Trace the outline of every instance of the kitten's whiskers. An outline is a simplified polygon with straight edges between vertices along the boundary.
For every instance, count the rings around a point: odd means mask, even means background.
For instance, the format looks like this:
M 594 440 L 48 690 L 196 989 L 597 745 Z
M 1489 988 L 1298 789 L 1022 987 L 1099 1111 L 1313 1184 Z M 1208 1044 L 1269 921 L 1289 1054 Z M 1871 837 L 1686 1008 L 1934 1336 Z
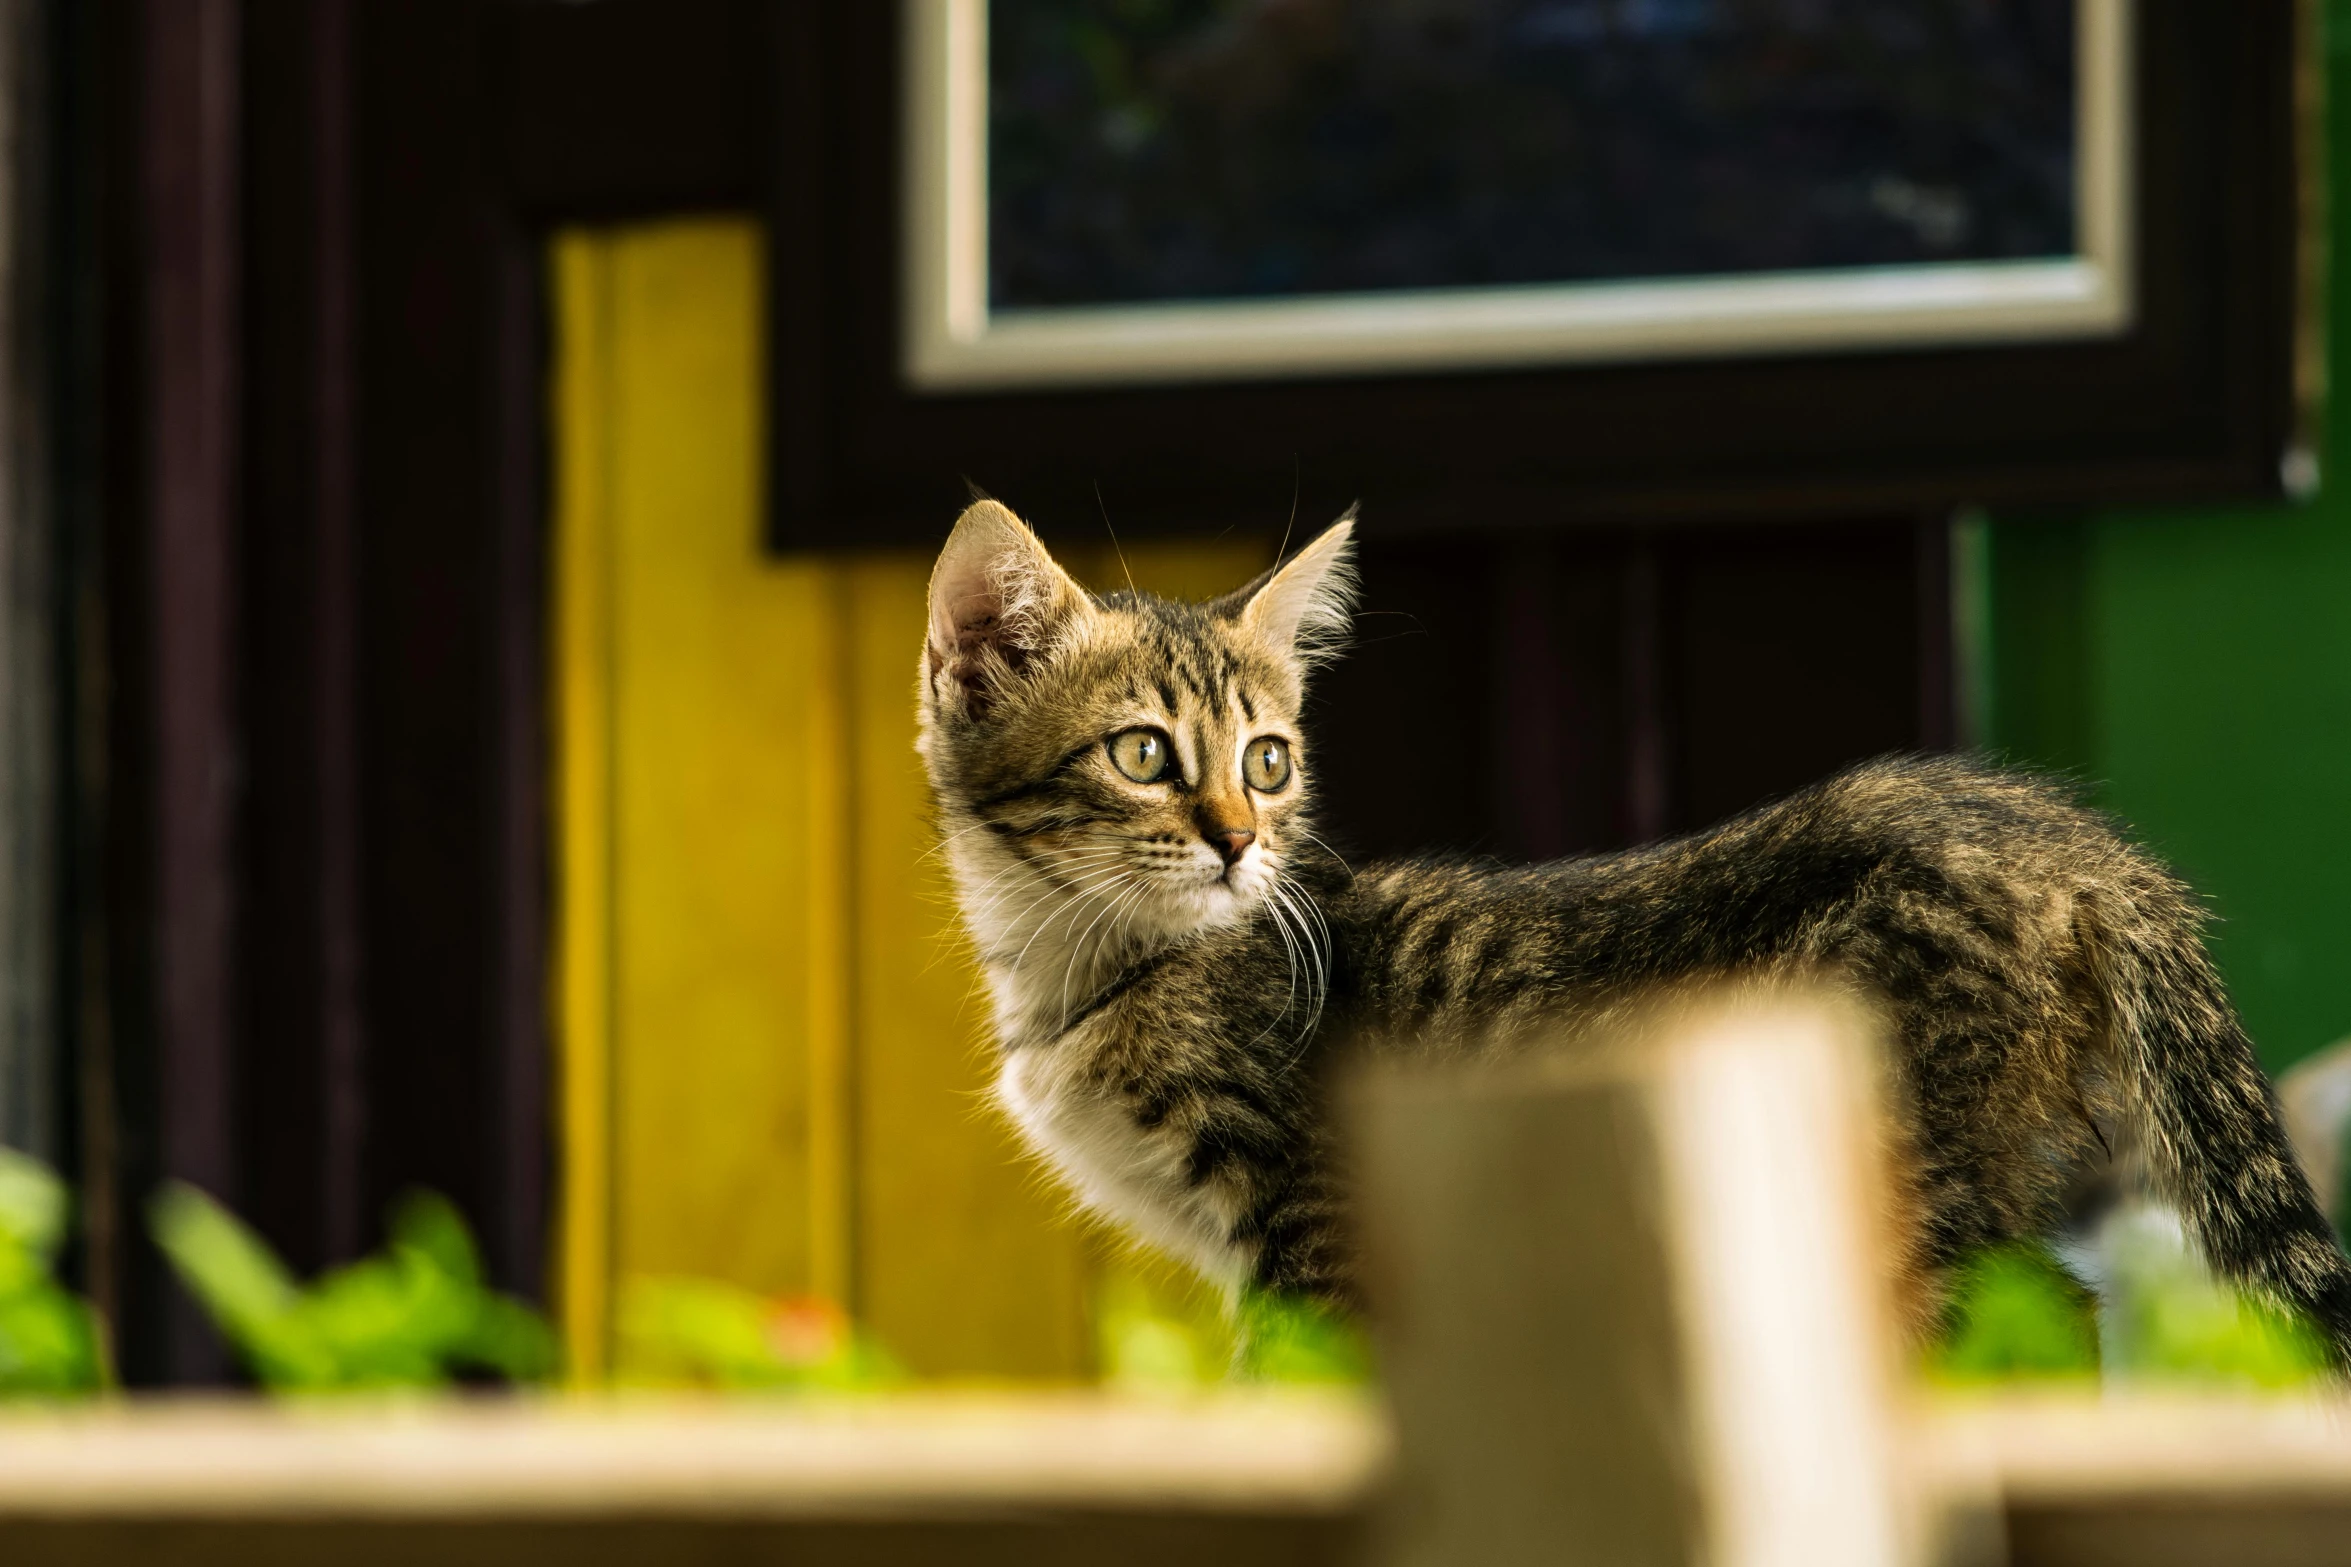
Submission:
M 1016 976 L 1035 942 L 1059 920 L 1072 918 L 1083 909 L 1088 896 L 1113 882 L 1126 873 L 1121 864 L 1092 872 L 1075 884 L 1050 888 L 1026 905 L 1010 923 L 1013 935 L 1017 935 L 1019 922 L 1044 903 L 1066 894 L 1064 906 L 1042 920 L 1007 966 Z M 991 955 L 990 962 L 1003 961 Z
M 1080 872 L 1067 880 L 1038 872 L 1033 866 L 1019 865 L 991 879 L 991 883 L 1014 870 L 1029 871 L 1047 884 L 1041 888 L 1022 886 L 1009 888 L 980 908 L 970 921 L 976 928 L 991 923 L 1003 903 L 1025 892 L 1034 892 L 1018 913 L 1002 923 L 1007 928 L 1003 940 L 1008 941 L 1017 935 L 1021 923 L 1029 913 L 1055 898 L 1083 896 L 1087 884 L 1107 871 L 1119 869 L 1124 856 L 1105 849 L 1079 861 Z M 983 956 L 994 959 L 993 952 L 983 950 Z M 990 947 L 1002 944 L 991 940 Z
M 1100 912 L 1073 945 L 1064 972 L 1061 996 L 1061 1014 L 1063 1030 L 1068 1026 L 1070 984 L 1085 949 L 1085 943 L 1097 926 L 1115 910 L 1132 901 L 1148 888 L 1148 883 L 1138 873 L 1128 872 L 1135 880 Z M 1097 962 L 1101 954 L 1098 949 L 1095 956 Z

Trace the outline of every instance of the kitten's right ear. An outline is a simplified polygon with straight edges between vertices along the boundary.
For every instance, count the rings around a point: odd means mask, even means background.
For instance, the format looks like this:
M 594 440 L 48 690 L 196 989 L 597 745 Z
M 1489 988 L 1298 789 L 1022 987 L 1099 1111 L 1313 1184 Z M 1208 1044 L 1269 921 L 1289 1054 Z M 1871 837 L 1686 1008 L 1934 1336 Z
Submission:
M 930 583 L 926 676 L 934 700 L 961 699 L 976 713 L 1002 683 L 1018 675 L 1037 657 L 1068 635 L 1092 609 L 1085 591 L 1057 565 L 1029 529 L 1012 511 L 992 499 L 979 499 L 962 512 L 934 568 Z
M 1353 563 L 1353 538 L 1357 510 L 1351 506 L 1338 520 L 1288 560 L 1226 600 L 1243 622 L 1279 647 L 1293 651 L 1309 667 L 1328 661 L 1338 650 L 1351 626 L 1357 579 Z

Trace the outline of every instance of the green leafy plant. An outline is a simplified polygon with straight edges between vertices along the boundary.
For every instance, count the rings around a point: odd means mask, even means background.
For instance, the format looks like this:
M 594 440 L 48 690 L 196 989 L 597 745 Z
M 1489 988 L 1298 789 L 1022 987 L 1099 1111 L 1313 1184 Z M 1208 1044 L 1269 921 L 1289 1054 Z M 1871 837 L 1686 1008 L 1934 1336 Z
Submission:
M 1327 1306 L 1293 1296 L 1248 1289 L 1232 1306 L 1175 1272 L 1127 1263 L 1110 1267 L 1098 1285 L 1095 1303 L 1098 1351 L 1105 1384 L 1134 1392 L 1168 1392 L 1226 1383 L 1350 1385 L 1371 1381 L 1375 1370 L 1368 1337 L 1356 1319 Z
M 0 1396 L 66 1396 L 103 1391 L 114 1384 L 103 1325 L 93 1307 L 56 1284 L 52 1269 L 67 1226 L 68 1198 L 63 1182 L 41 1162 L 12 1150 L 0 1149 Z
M 2215 1280 L 2171 1217 L 2148 1213 L 2109 1223 L 2105 1250 L 2118 1283 L 2107 1312 L 2109 1370 L 2144 1379 L 2227 1381 L 2279 1388 L 2309 1381 L 2323 1374 L 2328 1361 L 2323 1337 L 2314 1326 L 2293 1313 L 2247 1295 Z
M 1956 1267 L 1946 1331 L 1925 1357 L 1928 1371 L 1941 1380 L 1966 1383 L 2031 1378 L 2106 1376 L 2118 1380 L 2231 1382 L 2271 1388 L 2305 1384 L 2327 1374 L 2327 1354 L 2323 1335 L 2300 1317 L 2216 1281 L 2169 1220 L 2157 1215 L 2127 1216 L 2110 1226 L 2103 1243 L 2109 1296 L 2104 1307 L 2041 1245 L 2009 1245 L 1981 1252 Z
M 1103 1257 L 1094 1279 L 1090 1302 L 1099 1372 L 1106 1387 L 1137 1393 L 1183 1391 L 1223 1379 L 1237 1359 L 1236 1324 L 1225 1302 L 1213 1290 L 1177 1268 L 1145 1253 L 1121 1250 Z
M 1372 1379 L 1374 1368 L 1368 1336 L 1354 1317 L 1318 1302 L 1255 1291 L 1243 1295 L 1238 1314 L 1239 1353 L 1237 1371 L 1242 1380 L 1289 1384 L 1360 1384 Z
M 2131 1373 L 2140 1377 L 2244 1382 L 2263 1387 L 2287 1387 L 2308 1382 L 2323 1376 L 2328 1366 L 2323 1338 L 2313 1326 L 2292 1313 L 2227 1289 L 2156 1291 L 2136 1304 Z
M 812 1297 L 769 1298 L 723 1282 L 685 1277 L 647 1276 L 630 1279 L 623 1290 L 617 1321 L 619 1374 L 622 1382 L 644 1386 L 689 1386 L 731 1391 L 794 1390 L 847 1390 L 888 1386 L 905 1380 L 905 1373 L 832 1302 Z
M 1105 1313 L 1097 1325 L 1097 1349 L 1104 1383 L 1131 1392 L 1189 1388 L 1216 1379 L 1211 1369 L 1222 1362 L 1202 1341 L 1203 1335 L 1194 1324 L 1148 1310 L 1123 1309 Z
M 149 1220 L 155 1239 L 179 1275 L 267 1389 L 289 1392 L 438 1387 L 464 1372 L 487 1373 L 520 1384 L 551 1378 L 560 1363 L 556 1340 L 546 1321 L 527 1305 L 486 1288 L 471 1235 L 451 1203 L 430 1193 L 411 1194 L 395 1206 L 386 1250 L 303 1286 L 259 1237 L 218 1203 L 190 1185 L 170 1183 L 150 1203 Z
M 2096 1300 L 2040 1245 L 2010 1245 L 1983 1251 L 1955 1269 L 1946 1332 L 1929 1354 L 1929 1369 L 1945 1379 L 1964 1382 L 2026 1377 L 2096 1377 L 2101 1365 Z

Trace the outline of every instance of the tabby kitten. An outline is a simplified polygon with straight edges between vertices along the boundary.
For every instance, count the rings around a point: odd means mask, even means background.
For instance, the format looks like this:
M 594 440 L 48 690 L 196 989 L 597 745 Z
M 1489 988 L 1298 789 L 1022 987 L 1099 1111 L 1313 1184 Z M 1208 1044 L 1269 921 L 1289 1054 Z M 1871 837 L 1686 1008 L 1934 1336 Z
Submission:
M 1879 998 L 1898 1044 L 1919 1221 L 1910 1269 L 1925 1279 L 1970 1247 L 2045 1230 L 2104 1118 L 2135 1131 L 2157 1188 L 2183 1211 L 2219 1272 L 2313 1314 L 2341 1348 L 2351 1344 L 2351 1274 L 2281 1133 L 2269 1087 L 2200 941 L 2203 912 L 2177 879 L 2047 782 L 1946 759 L 1880 759 L 1688 838 L 1608 856 L 1517 868 L 1444 859 L 1348 868 L 1311 830 L 1312 766 L 1298 721 L 1307 678 L 1349 627 L 1351 517 L 1250 586 L 1205 605 L 1081 589 L 1007 508 L 983 499 L 963 513 L 935 568 L 920 682 L 920 741 L 961 906 L 994 1000 L 1001 1105 L 1082 1201 L 1231 1290 L 1251 1286 L 1347 1301 L 1354 1286 L 1321 1089 L 1337 1054 L 1491 1048 L 1686 977 L 1809 970 L 1839 973 Z

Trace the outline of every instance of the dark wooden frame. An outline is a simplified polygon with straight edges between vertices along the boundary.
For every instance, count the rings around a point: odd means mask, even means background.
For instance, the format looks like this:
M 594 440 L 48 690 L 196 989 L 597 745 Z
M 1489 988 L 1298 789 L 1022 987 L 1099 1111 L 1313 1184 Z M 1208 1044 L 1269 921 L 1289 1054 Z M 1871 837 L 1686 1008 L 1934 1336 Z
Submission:
M 2139 6 L 2138 325 L 2121 340 L 1491 373 L 957 395 L 912 393 L 899 376 L 898 5 L 785 7 L 775 211 L 837 243 L 778 247 L 774 294 L 775 534 L 779 547 L 928 539 L 969 478 L 1042 515 L 1084 517 L 1098 482 L 1136 526 L 1223 528 L 1240 516 L 1280 515 L 1301 473 L 1309 515 L 1361 498 L 1372 529 L 1934 512 L 1965 504 L 2054 504 L 2274 494 L 2295 421 L 2292 357 L 2297 307 L 2293 6 Z

